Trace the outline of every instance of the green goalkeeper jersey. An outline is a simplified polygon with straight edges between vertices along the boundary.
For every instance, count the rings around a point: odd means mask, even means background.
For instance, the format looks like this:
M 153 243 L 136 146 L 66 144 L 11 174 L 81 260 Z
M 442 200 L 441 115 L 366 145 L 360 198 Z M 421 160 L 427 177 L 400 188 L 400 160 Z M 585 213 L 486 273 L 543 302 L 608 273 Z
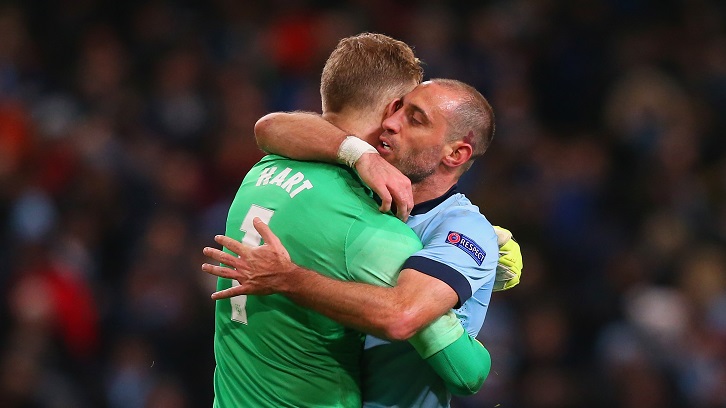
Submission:
M 344 167 L 320 163 L 296 161 L 270 154 L 257 163 L 246 176 L 230 208 L 225 234 L 253 247 L 261 244 L 261 238 L 252 225 L 254 217 L 260 217 L 282 241 L 295 263 L 334 278 L 390 286 L 394 284 L 404 260 L 422 247 L 420 241 L 409 227 L 394 217 L 379 212 L 378 206 L 355 173 Z M 363 335 L 309 309 L 298 306 L 282 295 L 243 296 L 217 301 L 214 349 L 217 364 L 214 377 L 215 407 L 360 407 L 360 361 L 363 343 Z M 425 358 L 452 342 L 463 332 L 455 317 L 440 319 L 411 341 Z M 233 280 L 219 278 L 218 291 L 231 287 Z

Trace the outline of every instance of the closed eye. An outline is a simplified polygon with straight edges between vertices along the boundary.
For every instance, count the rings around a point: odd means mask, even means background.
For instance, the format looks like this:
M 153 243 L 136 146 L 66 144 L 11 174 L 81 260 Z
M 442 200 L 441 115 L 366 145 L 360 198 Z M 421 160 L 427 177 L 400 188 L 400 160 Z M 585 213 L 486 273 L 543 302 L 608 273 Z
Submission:
M 428 125 L 431 123 L 429 118 L 425 111 L 418 106 L 419 105 L 408 103 L 410 104 L 406 104 L 405 109 L 406 115 L 409 122 L 412 126 Z
M 409 122 L 413 125 L 416 126 L 422 125 L 428 123 L 427 117 L 418 109 L 413 108 L 407 110 Z

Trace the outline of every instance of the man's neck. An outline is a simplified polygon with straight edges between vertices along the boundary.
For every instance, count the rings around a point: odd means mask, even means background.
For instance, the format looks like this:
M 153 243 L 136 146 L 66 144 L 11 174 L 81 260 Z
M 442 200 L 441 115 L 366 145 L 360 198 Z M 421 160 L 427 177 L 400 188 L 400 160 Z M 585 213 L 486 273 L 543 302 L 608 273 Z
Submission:
M 354 135 L 371 144 L 377 143 L 378 138 L 382 132 L 379 121 L 370 118 L 364 113 L 353 114 L 353 112 L 336 113 L 330 112 L 326 112 L 321 116 L 326 120 L 351 135 Z
M 414 205 L 437 198 L 443 195 L 456 184 L 457 179 L 453 177 L 448 177 L 441 174 L 434 174 L 418 183 L 412 184 L 412 190 L 414 201 Z
M 411 216 L 419 215 L 427 213 L 444 202 L 449 198 L 458 193 L 459 193 L 457 185 L 454 185 L 448 190 L 444 193 L 432 199 L 415 204 L 410 213 Z

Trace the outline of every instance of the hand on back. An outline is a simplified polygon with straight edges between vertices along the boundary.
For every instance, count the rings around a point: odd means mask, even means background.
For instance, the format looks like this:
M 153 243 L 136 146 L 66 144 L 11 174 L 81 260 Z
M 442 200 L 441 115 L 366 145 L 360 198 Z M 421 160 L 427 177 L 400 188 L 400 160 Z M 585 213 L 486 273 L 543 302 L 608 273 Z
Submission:
M 272 232 L 268 226 L 257 217 L 253 222 L 255 228 L 260 234 L 265 244 L 257 247 L 251 247 L 229 237 L 219 235 L 215 237 L 215 241 L 228 249 L 232 254 L 210 247 L 206 247 L 202 250 L 205 255 L 226 266 L 219 266 L 206 263 L 202 265 L 202 270 L 213 275 L 238 281 L 239 285 L 212 294 L 213 299 L 218 300 L 244 294 L 251 295 L 265 295 L 284 292 L 288 281 L 287 274 L 293 272 L 297 267 L 291 260 L 288 252 L 277 237 Z

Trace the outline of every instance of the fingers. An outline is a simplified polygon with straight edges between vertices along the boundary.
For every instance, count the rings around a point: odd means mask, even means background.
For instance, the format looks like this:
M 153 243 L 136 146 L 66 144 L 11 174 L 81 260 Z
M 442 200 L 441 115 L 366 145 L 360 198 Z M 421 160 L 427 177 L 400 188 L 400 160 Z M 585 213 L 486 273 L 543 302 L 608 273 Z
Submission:
M 241 256 L 251 249 L 245 246 L 241 242 L 229 237 L 222 235 L 216 235 L 214 239 L 216 242 L 225 247 L 236 254 Z
M 382 189 L 380 192 L 379 196 L 381 200 L 381 206 L 378 208 L 381 212 L 385 213 L 391 210 L 392 202 L 392 198 L 391 194 L 389 194 L 388 190 Z
M 395 202 L 396 210 L 396 214 L 398 218 L 405 222 L 410 214 L 413 204 L 412 200 L 400 199 Z
M 414 205 L 414 202 L 410 184 L 406 178 L 405 180 L 409 183 L 404 183 L 404 185 L 399 188 L 395 190 L 394 199 L 397 217 L 405 222 L 410 214 L 411 211 Z M 392 187 L 390 191 L 394 191 Z
M 217 276 L 223 278 L 234 279 L 238 276 L 237 272 L 233 269 L 225 267 L 212 265 L 206 263 L 202 265 L 201 269 L 205 272 L 209 274 Z
M 500 256 L 498 263 L 507 267 L 513 267 L 517 264 L 516 260 L 512 257 L 504 255 L 505 256 Z
M 381 199 L 381 204 L 379 208 L 380 212 L 389 212 L 395 207 L 397 216 L 403 220 L 407 219 L 410 210 L 413 206 L 413 196 L 411 190 L 410 180 L 391 164 L 387 162 L 379 155 L 369 154 L 371 155 L 363 155 L 356 164 L 356 168 L 361 178 Z
M 381 195 L 382 202 L 387 205 L 385 209 L 383 205 L 381 205 L 381 211 L 386 212 L 395 208 L 396 216 L 403 221 L 406 221 L 414 204 L 413 197 L 411 191 L 410 183 L 404 185 L 399 187 L 395 187 L 392 185 L 387 185 L 385 190 L 386 198 Z
M 506 281 L 510 280 L 516 276 L 516 273 L 509 268 L 509 267 L 502 265 L 498 265 L 496 272 L 496 280 L 499 281 Z
M 210 296 L 214 300 L 218 300 L 230 298 L 236 296 L 245 294 L 243 286 L 235 286 L 221 291 L 215 292 Z
M 263 222 L 258 216 L 253 219 L 253 225 L 264 241 L 268 245 L 272 246 L 276 248 L 282 245 L 279 239 L 271 230 L 268 225 Z
M 225 252 L 218 249 L 209 247 L 205 247 L 203 250 L 204 255 L 226 265 L 232 265 L 239 261 L 239 259 Z

